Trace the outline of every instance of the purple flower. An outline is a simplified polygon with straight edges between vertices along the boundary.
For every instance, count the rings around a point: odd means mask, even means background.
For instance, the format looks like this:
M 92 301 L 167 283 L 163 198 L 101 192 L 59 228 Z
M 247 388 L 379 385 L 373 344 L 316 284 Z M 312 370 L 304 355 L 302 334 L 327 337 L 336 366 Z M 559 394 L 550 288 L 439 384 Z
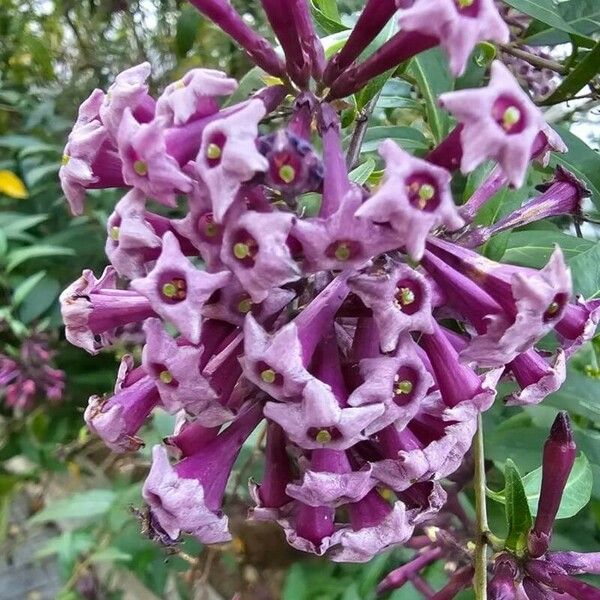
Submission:
M 172 466 L 169 461 L 165 448 L 159 445 L 154 447 L 152 466 L 141 493 L 149 505 L 151 512 L 171 539 L 176 540 L 182 531 L 192 534 L 204 543 L 222 543 L 231 539 L 228 527 L 228 518 L 223 515 L 221 508 L 225 487 L 235 460 L 245 440 L 260 421 L 260 408 L 255 405 L 239 416 L 233 424 L 195 453 Z
M 493 570 L 493 576 L 488 585 L 488 595 L 491 600 L 515 600 L 516 596 L 516 583 L 519 573 L 519 569 L 515 559 L 508 553 L 503 553 L 495 558 Z
M 533 528 L 529 536 L 528 546 L 530 554 L 534 557 L 538 557 L 545 553 L 549 547 L 553 524 L 559 508 L 563 492 L 576 457 L 576 449 L 567 412 L 559 412 L 553 424 L 549 436 L 544 445 L 542 469 L 542 481 L 537 513 Z
M 218 396 L 201 372 L 201 359 L 204 350 L 202 346 L 188 345 L 183 340 L 180 344 L 166 332 L 161 321 L 157 319 L 148 319 L 144 326 L 146 341 L 142 355 L 142 363 L 147 372 L 154 381 L 159 391 L 162 405 L 168 412 L 175 413 L 182 409 L 193 415 L 199 415 L 199 419 L 205 425 L 219 425 L 231 418 L 233 414 L 215 402 Z M 202 417 L 202 413 L 207 413 L 212 413 L 213 420 L 209 423 Z M 208 409 L 212 405 L 218 405 L 217 413 Z
M 490 157 L 497 160 L 511 184 L 518 187 L 523 185 L 533 146 L 538 135 L 546 126 L 540 111 L 523 91 L 508 70 L 501 62 L 496 60 L 492 63 L 490 83 L 484 88 L 464 90 L 442 94 L 439 99 L 441 105 L 452 113 L 463 126 L 460 135 L 462 150 L 461 170 L 466 174 Z
M 348 403 L 351 406 L 378 405 L 383 404 L 385 411 L 365 428 L 365 434 L 371 435 L 393 423 L 399 430 L 403 429 L 418 411 L 421 401 L 434 383 L 433 378 L 425 368 L 417 353 L 415 344 L 409 336 L 402 336 L 393 356 L 383 356 L 375 358 L 365 358 L 360 361 L 360 372 L 363 382 L 349 396 Z
M 145 207 L 146 201 L 146 195 L 140 190 L 133 188 L 117 204 L 114 211 L 107 221 L 107 238 L 105 246 L 105 251 L 111 263 L 120 275 L 131 279 L 146 275 L 146 263 L 157 258 L 160 252 L 161 240 L 148 218 Z
M 168 85 L 158 99 L 156 106 L 156 116 L 163 119 L 169 125 L 181 126 L 193 119 L 199 119 L 216 113 L 219 109 L 216 97 L 229 95 L 237 89 L 238 83 L 233 79 L 227 77 L 225 73 L 217 70 L 199 68 L 190 70 L 179 80 Z
M 86 422 L 90 430 L 101 438 L 105 444 L 115 452 L 125 452 L 137 450 L 143 445 L 143 441 L 137 436 L 139 430 L 155 407 L 160 403 L 160 397 L 154 381 L 137 370 L 133 370 L 133 359 L 127 354 L 121 362 L 114 395 L 109 398 L 94 396 L 90 397 L 84 416 Z
M 290 233 L 294 243 L 301 246 L 297 253 L 303 257 L 303 271 L 308 272 L 316 272 L 326 270 L 342 270 L 348 268 L 358 268 L 365 264 L 371 257 L 385 250 L 398 246 L 400 242 L 396 234 L 366 219 L 355 216 L 357 209 L 362 205 L 362 191 L 354 187 L 343 199 L 338 209 L 326 218 L 304 219 L 294 219 L 294 225 Z
M 377 223 L 389 223 L 398 234 L 399 240 L 411 257 L 418 261 L 422 257 L 425 245 L 425 236 L 433 229 L 441 225 L 453 230 L 460 228 L 464 223 L 458 214 L 449 189 L 450 176 L 448 172 L 425 161 L 411 156 L 390 140 L 386 140 L 379 146 L 379 152 L 386 162 L 385 178 L 382 186 L 356 212 L 356 216 L 368 218 Z
M 406 332 L 415 331 L 432 333 L 432 322 L 431 289 L 425 277 L 416 270 L 403 263 L 390 261 L 382 265 L 377 264 L 349 278 L 349 287 L 373 313 L 373 317 L 378 329 L 382 352 L 393 352 L 401 335 Z
M 336 507 L 355 502 L 363 498 L 376 485 L 377 481 L 371 477 L 372 468 L 368 463 L 358 470 L 354 470 L 345 451 L 325 449 L 316 449 L 311 452 L 311 458 L 309 466 L 305 460 L 299 463 L 305 467 L 300 483 L 289 483 L 286 488 L 287 495 L 309 506 L 317 507 L 321 506 Z
M 548 395 L 558 390 L 566 378 L 566 358 L 563 350 L 559 350 L 553 360 L 549 363 L 536 350 L 530 350 L 519 355 L 507 365 L 520 388 L 519 392 L 510 395 L 504 402 L 509 406 L 538 404 Z
M 80 116 L 69 136 L 68 141 L 64 149 L 59 175 L 63 191 L 73 214 L 80 215 L 83 211 L 86 189 L 97 187 L 119 187 L 124 184 L 121 172 L 121 162 L 113 145 L 109 142 L 107 129 L 96 119 L 89 121 L 85 118 L 88 108 L 85 102 L 80 109 Z M 92 102 L 100 96 L 94 92 L 87 102 Z M 95 90 L 101 94 L 100 90 Z
M 441 0 L 434 4 L 427 0 L 417 0 L 407 8 L 401 9 L 398 17 L 402 31 L 412 31 L 436 37 L 449 58 L 450 69 L 456 77 L 464 72 L 469 56 L 478 42 L 488 40 L 505 43 L 509 41 L 509 28 L 499 14 L 493 0 Z
M 555 326 L 555 330 L 558 335 L 567 358 L 576 352 L 583 344 L 591 339 L 595 334 L 600 316 L 600 299 L 584 301 L 581 297 L 577 297 L 576 303 L 570 303 L 565 307 L 564 315 Z
M 154 114 L 155 102 L 149 95 L 146 81 L 150 75 L 151 67 L 148 61 L 119 73 L 105 95 L 99 109 L 99 117 L 102 123 L 106 128 L 113 140 L 117 140 L 121 123 L 126 111 L 130 110 L 138 122 L 146 122 L 152 120 Z
M 108 266 L 98 280 L 90 270 L 84 270 L 81 277 L 63 291 L 60 297 L 61 312 L 65 326 L 66 339 L 75 345 L 84 348 L 91 354 L 95 354 L 104 347 L 111 344 L 117 336 L 117 330 L 124 325 L 139 322 L 156 315 L 149 301 L 142 295 L 134 291 L 116 289 L 117 279 L 115 270 Z
M 378 585 L 377 590 L 380 593 L 387 592 L 401 587 L 411 579 L 416 574 L 442 556 L 442 549 L 438 547 L 427 550 L 417 555 L 410 561 L 388 574 Z
M 184 174 L 176 160 L 167 151 L 165 137 L 165 124 L 159 117 L 148 123 L 139 124 L 128 107 L 123 114 L 120 124 L 117 138 L 120 156 L 123 163 L 123 178 L 126 183 L 141 190 L 149 197 L 167 206 L 176 207 L 175 197 L 178 192 L 189 192 L 192 187 L 191 179 Z
M 268 162 L 257 149 L 258 123 L 266 114 L 265 104 L 259 100 L 251 100 L 245 106 L 221 119 L 213 121 L 204 128 L 201 145 L 195 163 L 196 172 L 208 189 L 212 203 L 212 211 L 215 219 L 218 223 L 222 222 L 227 211 L 234 202 L 242 183 L 251 179 L 256 173 L 268 171 Z
M 383 404 L 371 404 L 353 407 L 340 406 L 330 387 L 314 377 L 304 385 L 302 396 L 302 401 L 298 403 L 287 403 L 267 402 L 264 408 L 264 413 L 266 417 L 275 421 L 284 429 L 291 440 L 302 448 L 309 449 L 327 448 L 337 450 L 346 450 L 364 438 L 363 431 L 372 421 L 384 412 Z
M 570 575 L 585 574 L 600 574 L 600 552 L 581 553 L 577 552 L 549 552 L 545 558 L 551 562 L 559 566 Z
M 198 269 L 182 254 L 179 243 L 173 233 L 167 232 L 163 237 L 162 251 L 152 270 L 144 277 L 131 281 L 131 287 L 139 293 L 146 297 L 155 312 L 178 328 L 182 335 L 193 344 L 199 343 L 202 320 L 201 309 L 205 303 L 215 291 L 227 282 L 231 274 L 225 271 L 213 274 Z
M 237 218 L 233 216 L 226 224 L 221 253 L 222 262 L 230 268 L 254 302 L 261 302 L 268 296 L 269 289 L 300 279 L 300 273 L 287 245 L 288 235 L 292 226 L 293 215 L 279 212 L 263 213 L 252 211 L 245 211 Z

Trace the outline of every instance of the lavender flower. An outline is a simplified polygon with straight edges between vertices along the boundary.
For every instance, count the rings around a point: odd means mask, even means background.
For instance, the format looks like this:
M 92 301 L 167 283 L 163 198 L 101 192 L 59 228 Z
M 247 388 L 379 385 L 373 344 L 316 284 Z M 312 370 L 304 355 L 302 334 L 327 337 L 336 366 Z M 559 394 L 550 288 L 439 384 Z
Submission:
M 496 158 L 512 183 L 520 182 L 531 156 L 544 156 L 554 138 L 502 66 L 494 65 L 489 89 L 447 94 L 442 100 L 464 123 L 426 159 L 411 156 L 389 139 L 379 147 L 387 166 L 381 187 L 353 185 L 348 173 L 339 116 L 328 99 L 356 89 L 377 72 L 438 43 L 448 51 L 453 71 L 460 71 L 474 43 L 481 39 L 504 39 L 505 27 L 487 0 L 456 4 L 446 0 L 436 20 L 426 2 L 401 3 L 404 29 L 361 65 L 353 62 L 395 10 L 392 2 L 369 3 L 346 47 L 327 65 L 304 2 L 261 2 L 285 53 L 285 64 L 225 0 L 194 0 L 194 5 L 228 32 L 262 68 L 283 81 L 224 109 L 218 100 L 234 91 L 237 83 L 220 72 L 194 69 L 165 89 L 156 102 L 148 95 L 146 65 L 122 74 L 106 95 L 98 91 L 83 105 L 68 144 L 69 159 L 61 176 L 71 205 L 81 211 L 85 188 L 117 186 L 128 188 L 107 223 L 106 253 L 111 264 L 99 280 L 88 270 L 60 296 L 68 340 L 94 354 L 122 338 L 125 327 L 136 326 L 145 336 L 140 365 L 124 357 L 112 396 L 92 396 L 85 417 L 89 427 L 116 452 L 135 451 L 144 443 L 144 424 L 157 409 L 177 414 L 175 432 L 164 441 L 178 461 L 172 463 L 165 447 L 158 444 L 142 494 L 149 508 L 148 527 L 155 538 L 172 545 L 186 532 L 209 544 L 231 539 L 223 504 L 228 479 L 243 444 L 258 426 L 266 430 L 264 474 L 251 484 L 252 518 L 279 522 L 291 546 L 340 561 L 366 561 L 384 549 L 407 543 L 412 534 L 444 519 L 440 511 L 447 499 L 460 515 L 454 491 L 441 482 L 463 465 L 481 414 L 493 404 L 500 375 L 513 376 L 520 388 L 508 403 L 533 404 L 558 387 L 564 376 L 565 356 L 590 337 L 600 312 L 594 302 L 572 301 L 569 272 L 558 249 L 542 271 L 491 263 L 453 240 L 465 223 L 452 199 L 451 176 L 461 154 L 466 169 L 490 157 Z M 455 542 L 439 533 L 440 547 L 428 547 L 382 586 L 394 587 L 409 579 L 426 590 L 417 573 Z M 566 175 L 546 193 L 557 197 L 538 211 L 542 217 L 573 209 L 583 190 Z M 468 585 L 474 571 L 463 559 L 437 597 L 450 598 Z M 555 329 L 563 346 L 552 360 L 535 346 L 537 341 Z M 473 214 L 507 179 L 497 173 L 468 207 Z M 322 200 L 316 217 L 298 213 L 299 200 L 309 190 Z M 291 92 L 291 119 L 274 128 L 272 114 Z M 498 230 L 529 221 L 528 205 L 496 226 Z M 510 589 L 510 573 L 498 563 L 497 588 Z M 492 135 L 490 145 L 474 144 L 469 131 Z M 549 537 L 548 522 L 538 522 L 531 536 Z M 152 200 L 174 209 L 166 216 L 151 211 Z M 545 585 L 530 569 L 522 586 Z M 462 241 L 497 232 L 470 229 Z M 546 513 L 552 517 L 553 503 L 545 493 Z M 3 369 L 11 377 L 12 362 Z

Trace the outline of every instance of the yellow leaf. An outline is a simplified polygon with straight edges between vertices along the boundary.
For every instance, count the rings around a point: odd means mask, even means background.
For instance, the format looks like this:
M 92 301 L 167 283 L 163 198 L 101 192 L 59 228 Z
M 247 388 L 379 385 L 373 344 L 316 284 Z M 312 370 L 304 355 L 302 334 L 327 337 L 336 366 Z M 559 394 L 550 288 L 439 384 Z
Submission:
M 0 170 L 0 193 L 4 194 L 12 198 L 19 199 L 24 199 L 28 197 L 28 192 L 23 182 L 17 175 L 10 171 L 4 170 Z
M 281 85 L 283 82 L 280 78 L 266 74 L 265 73 L 262 77 L 263 82 L 268 86 L 270 86 Z

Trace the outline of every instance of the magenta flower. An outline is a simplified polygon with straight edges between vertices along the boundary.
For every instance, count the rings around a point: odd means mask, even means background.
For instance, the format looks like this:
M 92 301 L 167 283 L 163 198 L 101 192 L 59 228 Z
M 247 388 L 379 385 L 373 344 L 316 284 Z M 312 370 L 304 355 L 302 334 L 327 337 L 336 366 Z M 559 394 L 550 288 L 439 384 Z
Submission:
M 441 95 L 439 99 L 441 105 L 452 113 L 462 125 L 460 136 L 462 148 L 461 170 L 466 174 L 486 160 L 492 158 L 500 164 L 509 182 L 518 188 L 523 184 L 534 144 L 539 133 L 544 130 L 545 124 L 542 114 L 520 87 L 508 70 L 501 62 L 496 60 L 491 66 L 491 78 L 487 87 L 446 93 Z
M 380 145 L 379 152 L 386 162 L 385 179 L 379 190 L 356 211 L 357 216 L 367 218 L 377 223 L 388 223 L 398 234 L 398 239 L 412 258 L 419 260 L 423 254 L 425 236 L 434 228 L 442 225 L 452 231 L 461 227 L 464 223 L 458 214 L 450 192 L 450 174 L 443 169 L 417 158 L 411 156 L 389 139 Z
M 258 123 L 266 114 L 265 104 L 258 100 L 252 100 L 235 112 L 206 126 L 203 132 L 202 141 L 195 163 L 196 172 L 208 189 L 212 203 L 212 212 L 216 221 L 221 224 L 226 213 L 235 200 L 242 183 L 248 181 L 257 173 L 268 170 L 268 162 L 257 149 Z
M 131 281 L 131 287 L 146 298 L 156 313 L 174 325 L 187 340 L 194 344 L 199 343 L 202 320 L 200 310 L 214 291 L 226 283 L 231 276 L 227 271 L 213 274 L 200 271 L 182 254 L 179 243 L 173 233 L 167 232 L 163 238 L 162 251 L 153 269 L 144 277 Z
M 164 124 L 160 119 L 156 119 L 149 123 L 138 123 L 129 107 L 124 113 L 119 126 L 118 135 L 119 152 L 123 165 L 123 178 L 127 184 L 139 189 L 152 199 L 168 206 L 176 206 L 175 196 L 179 192 L 189 192 L 192 187 L 191 179 L 184 174 L 176 160 L 167 153 L 164 132 Z
M 450 69 L 455 76 L 461 75 L 464 71 L 469 57 L 478 42 L 487 40 L 507 43 L 509 39 L 509 29 L 499 13 L 493 0 L 442 0 L 434 4 L 426 0 L 417 0 L 405 8 L 400 7 L 399 20 L 402 30 L 415 32 L 436 37 L 449 58 Z
M 156 105 L 156 117 L 163 119 L 170 125 L 181 126 L 191 120 L 206 117 L 218 112 L 219 108 L 216 98 L 222 96 L 228 96 L 237 89 L 237 82 L 233 79 L 227 77 L 225 73 L 211 69 L 191 69 L 180 80 L 168 85 L 158 99 Z

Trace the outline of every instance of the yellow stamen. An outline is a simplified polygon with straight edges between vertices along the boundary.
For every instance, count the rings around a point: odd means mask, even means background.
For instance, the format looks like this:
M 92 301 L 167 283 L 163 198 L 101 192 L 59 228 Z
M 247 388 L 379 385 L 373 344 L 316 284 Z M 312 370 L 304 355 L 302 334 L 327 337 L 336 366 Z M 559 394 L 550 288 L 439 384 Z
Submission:
M 319 431 L 315 437 L 315 440 L 320 444 L 326 444 L 330 442 L 331 442 L 332 438 L 331 434 L 328 431 L 324 429 Z
M 263 381 L 264 382 L 268 384 L 273 384 L 275 381 L 276 377 L 276 373 L 273 369 L 269 369 L 271 368 L 263 370 L 260 374 L 260 376 Z
M 222 149 L 218 145 L 214 143 L 210 143 L 207 148 L 206 153 L 207 158 L 211 160 L 216 160 L 220 158 L 222 154 Z
M 173 381 L 173 377 L 171 373 L 167 370 L 163 370 L 159 375 L 159 380 L 160 378 L 161 382 L 168 385 L 172 383 Z
M 334 255 L 336 259 L 340 261 L 346 261 L 350 258 L 351 252 L 348 244 L 344 242 L 337 245 Z
M 148 172 L 148 168 L 146 163 L 145 162 L 140 160 L 136 160 L 133 164 L 133 168 L 136 173 L 141 176 L 146 176 Z
M 248 245 L 244 243 L 240 242 L 234 245 L 233 250 L 234 255 L 237 259 L 242 260 L 246 258 L 250 255 L 250 249 Z

